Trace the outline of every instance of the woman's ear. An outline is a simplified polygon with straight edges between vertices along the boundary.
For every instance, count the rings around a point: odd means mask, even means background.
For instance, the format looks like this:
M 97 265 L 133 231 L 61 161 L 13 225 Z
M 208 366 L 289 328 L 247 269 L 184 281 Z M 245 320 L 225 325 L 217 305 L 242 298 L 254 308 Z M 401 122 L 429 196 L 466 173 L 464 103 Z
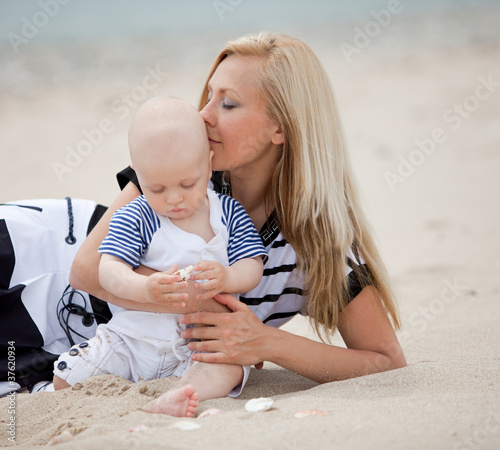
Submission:
M 284 136 L 281 125 L 277 123 L 277 127 L 276 129 L 271 137 L 271 141 L 273 144 L 278 146 L 283 145 L 284 141 Z

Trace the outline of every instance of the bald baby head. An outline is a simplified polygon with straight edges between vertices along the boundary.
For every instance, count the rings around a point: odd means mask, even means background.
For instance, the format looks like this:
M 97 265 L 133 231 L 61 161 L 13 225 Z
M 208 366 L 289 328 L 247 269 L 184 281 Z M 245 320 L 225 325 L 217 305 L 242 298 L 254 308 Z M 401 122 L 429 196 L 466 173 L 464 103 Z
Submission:
M 157 164 L 168 159 L 170 164 L 175 164 L 189 157 L 205 157 L 208 162 L 210 149 L 204 121 L 197 110 L 186 101 L 171 97 L 156 97 L 146 102 L 140 107 L 132 121 L 129 131 L 128 139 L 131 159 L 134 167 L 139 170 L 146 164 Z

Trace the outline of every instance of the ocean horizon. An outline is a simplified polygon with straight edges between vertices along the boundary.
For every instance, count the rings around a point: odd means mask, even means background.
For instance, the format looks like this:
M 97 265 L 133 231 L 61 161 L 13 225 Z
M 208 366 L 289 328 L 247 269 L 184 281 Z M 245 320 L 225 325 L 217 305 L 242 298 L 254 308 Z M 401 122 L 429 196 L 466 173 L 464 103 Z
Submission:
M 379 14 L 392 8 L 405 17 L 439 14 L 469 9 L 486 8 L 497 4 L 497 0 L 462 0 L 458 1 L 446 0 L 435 1 L 429 0 L 414 1 L 410 0 L 360 0 L 355 2 L 315 0 L 304 1 L 294 0 L 287 1 L 283 0 L 266 1 L 262 0 L 193 0 L 189 1 L 171 0 L 160 0 L 128 1 L 110 0 L 103 2 L 99 0 L 40 0 L 4 1 L 0 2 L 0 49 L 15 45 L 16 40 L 26 39 L 43 44 L 56 42 L 69 44 L 121 39 L 128 40 L 177 35 L 184 35 L 194 37 L 226 32 L 236 35 L 264 30 L 293 33 L 297 29 L 315 29 L 362 25 Z

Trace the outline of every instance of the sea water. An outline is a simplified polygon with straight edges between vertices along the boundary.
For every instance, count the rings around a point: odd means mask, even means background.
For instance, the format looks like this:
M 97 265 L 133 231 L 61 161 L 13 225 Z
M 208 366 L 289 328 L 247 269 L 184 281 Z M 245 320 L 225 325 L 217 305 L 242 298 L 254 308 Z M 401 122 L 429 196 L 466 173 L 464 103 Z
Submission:
M 470 8 L 486 8 L 490 5 L 498 5 L 498 0 L 353 0 L 183 0 L 12 0 L 0 0 L 0 47 L 12 47 L 16 37 L 42 42 L 56 40 L 68 43 L 112 39 L 146 39 L 153 36 L 184 35 L 206 37 L 212 33 L 229 32 L 234 36 L 263 29 L 292 34 L 298 28 L 316 28 L 333 27 L 366 22 L 372 19 L 374 13 L 394 7 L 406 15 L 428 15 Z

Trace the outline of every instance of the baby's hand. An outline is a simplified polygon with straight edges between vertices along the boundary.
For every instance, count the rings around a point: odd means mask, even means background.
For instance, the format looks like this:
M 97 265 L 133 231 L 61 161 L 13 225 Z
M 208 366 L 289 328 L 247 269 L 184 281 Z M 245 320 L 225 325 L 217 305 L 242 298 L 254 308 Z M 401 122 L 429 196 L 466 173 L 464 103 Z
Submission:
M 187 289 L 187 282 L 180 281 L 181 279 L 179 275 L 174 274 L 177 270 L 177 266 L 175 265 L 166 271 L 154 273 L 146 278 L 145 283 L 145 297 L 147 302 L 163 304 L 167 302 L 188 300 L 188 294 L 178 292 L 178 291 Z
M 204 300 L 209 299 L 224 291 L 227 276 L 226 267 L 215 261 L 199 261 L 194 267 L 193 269 L 195 273 L 191 275 L 190 280 L 207 280 L 205 281 L 195 283 L 196 289 L 204 290 L 205 292 L 196 296 L 196 300 Z

